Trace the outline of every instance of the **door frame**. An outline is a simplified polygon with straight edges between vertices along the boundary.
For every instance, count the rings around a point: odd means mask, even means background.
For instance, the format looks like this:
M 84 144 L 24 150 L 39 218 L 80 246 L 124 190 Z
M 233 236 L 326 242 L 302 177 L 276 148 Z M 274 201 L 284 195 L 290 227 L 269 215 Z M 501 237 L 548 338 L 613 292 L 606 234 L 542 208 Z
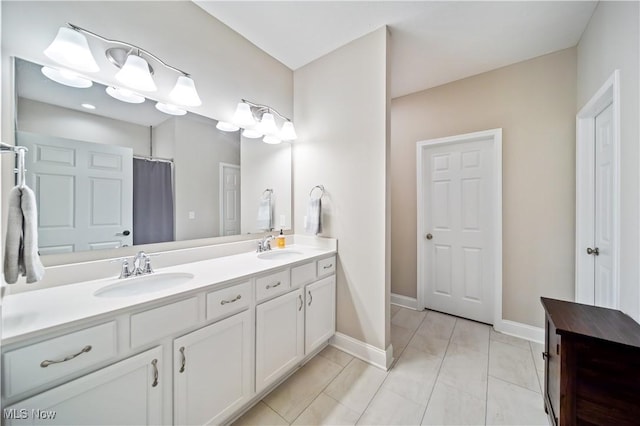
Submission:
M 425 149 L 438 146 L 491 139 L 493 155 L 493 177 L 492 188 L 494 192 L 493 211 L 492 217 L 496 220 L 493 232 L 492 240 L 494 252 L 494 263 L 493 267 L 494 279 L 494 308 L 494 325 L 498 325 L 502 319 L 502 128 L 488 130 L 440 138 L 425 140 L 417 142 L 417 175 L 417 263 L 417 300 L 421 308 L 426 307 L 426 297 L 424 285 L 426 275 L 424 257 L 425 252 L 423 235 L 425 235 L 424 213 L 423 180 L 424 171 L 422 166 Z
M 592 244 L 595 237 L 594 233 L 595 213 L 593 207 L 595 203 L 595 117 L 612 104 L 613 128 L 612 154 L 613 182 L 612 230 L 614 240 L 612 246 L 614 299 L 616 310 L 620 305 L 620 285 L 619 281 L 620 263 L 620 81 L 619 70 L 615 70 L 608 79 L 576 115 L 576 222 L 575 267 L 575 302 L 593 305 L 595 301 L 595 281 L 586 282 L 585 277 L 594 275 L 592 258 L 584 255 L 584 249 Z
M 219 232 L 220 236 L 225 236 L 223 235 L 224 229 L 224 224 L 225 198 L 223 193 L 224 191 L 224 168 L 234 168 L 240 170 L 242 166 L 229 163 L 221 162 L 219 164 Z

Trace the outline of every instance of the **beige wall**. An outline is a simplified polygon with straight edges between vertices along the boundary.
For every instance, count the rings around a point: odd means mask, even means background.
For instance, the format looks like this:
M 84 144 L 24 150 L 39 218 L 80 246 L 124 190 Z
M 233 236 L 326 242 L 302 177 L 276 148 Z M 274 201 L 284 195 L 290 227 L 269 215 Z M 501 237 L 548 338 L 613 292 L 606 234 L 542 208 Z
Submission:
M 540 295 L 572 300 L 574 290 L 575 118 L 576 75 L 576 49 L 572 48 L 392 100 L 391 115 L 391 215 L 392 223 L 391 246 L 391 270 L 392 292 L 410 297 L 416 297 L 416 141 L 496 128 L 503 128 L 503 318 L 535 326 L 543 326 L 543 312 L 539 300 Z
M 621 167 L 620 173 L 621 183 L 621 227 L 620 292 L 621 309 L 640 322 L 640 244 L 639 171 L 640 167 L 639 126 L 640 109 L 639 104 L 640 49 L 639 40 L 640 4 L 636 2 L 613 2 L 599 3 L 578 45 L 577 52 L 577 109 L 582 108 L 611 75 L 615 69 L 620 69 L 621 119 L 620 147 Z
M 323 184 L 327 192 L 322 200 L 324 211 L 324 236 L 337 238 L 339 242 L 339 266 L 337 272 L 337 328 L 340 332 L 384 350 L 389 343 L 387 289 L 385 261 L 386 240 L 385 223 L 387 120 L 387 29 L 381 28 L 299 69 L 294 72 L 294 100 L 296 127 L 299 137 L 293 148 L 294 168 L 295 232 L 304 233 L 303 220 L 309 198 L 309 191 L 314 185 Z

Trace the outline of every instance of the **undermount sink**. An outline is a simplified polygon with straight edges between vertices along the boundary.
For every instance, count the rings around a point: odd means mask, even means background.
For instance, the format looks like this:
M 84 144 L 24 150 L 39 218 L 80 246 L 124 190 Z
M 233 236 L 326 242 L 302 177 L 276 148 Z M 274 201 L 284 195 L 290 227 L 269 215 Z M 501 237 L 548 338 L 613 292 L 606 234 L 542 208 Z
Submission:
M 160 273 L 122 279 L 117 282 L 98 289 L 93 295 L 97 297 L 123 297 L 155 292 L 184 284 L 190 281 L 195 275 L 188 273 L 176 272 L 174 273 Z
M 272 249 L 272 250 L 259 253 L 257 256 L 259 259 L 274 260 L 285 260 L 290 258 L 294 258 L 298 256 L 303 254 L 302 252 L 294 250 L 284 249 Z

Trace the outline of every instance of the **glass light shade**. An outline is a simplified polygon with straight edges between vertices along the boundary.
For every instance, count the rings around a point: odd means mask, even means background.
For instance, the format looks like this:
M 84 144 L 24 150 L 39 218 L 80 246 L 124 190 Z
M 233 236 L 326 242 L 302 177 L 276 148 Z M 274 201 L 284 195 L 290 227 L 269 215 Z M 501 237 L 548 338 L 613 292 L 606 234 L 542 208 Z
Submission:
M 246 129 L 242 132 L 242 136 L 249 138 L 256 139 L 254 138 L 259 138 L 263 136 L 263 133 L 259 132 L 259 131 L 251 129 Z
M 270 113 L 264 113 L 260 122 L 257 127 L 257 130 L 261 132 L 266 135 L 274 135 L 278 133 L 278 129 L 274 119 L 274 116 Z
M 67 27 L 61 27 L 58 32 L 53 42 L 45 49 L 44 54 L 51 59 L 66 67 L 75 69 L 84 72 L 95 72 L 99 71 L 99 67 L 92 54 L 85 36 L 79 32 Z
M 149 70 L 149 66 L 146 60 L 139 56 L 130 53 L 121 69 L 115 75 L 116 79 L 126 86 L 133 89 L 142 91 L 151 92 L 156 91 L 157 87 L 154 82 Z
M 288 141 L 297 139 L 297 135 L 293 124 L 291 121 L 286 121 L 283 125 L 281 131 L 280 136 L 282 140 L 284 140 Z
M 239 127 L 231 123 L 226 122 L 222 121 L 218 121 L 217 125 L 216 123 L 216 128 L 223 131 L 230 132 L 234 132 L 239 130 Z
M 61 84 L 72 87 L 79 88 L 86 88 L 91 87 L 93 83 L 91 80 L 81 76 L 75 72 L 64 69 L 57 69 L 45 66 L 43 66 L 41 71 L 45 76 L 54 81 Z
M 270 135 L 266 135 L 263 139 L 263 143 L 264 142 L 268 144 L 279 144 L 283 141 L 282 140 L 275 136 Z
M 127 89 L 109 86 L 106 89 L 106 93 L 110 96 L 116 99 L 124 102 L 137 104 L 138 103 L 142 103 L 145 101 L 145 97 L 142 96 Z
M 183 75 L 178 77 L 176 84 L 169 95 L 172 100 L 179 105 L 190 106 L 199 106 L 203 104 L 196 90 L 194 81 L 189 77 Z
M 179 116 L 184 115 L 188 112 L 187 111 L 174 105 L 164 103 L 160 102 L 157 102 L 155 106 L 158 110 L 162 112 L 167 114 Z
M 239 102 L 237 106 L 235 113 L 234 112 L 233 122 L 240 127 L 244 128 L 253 126 L 257 123 L 254 118 L 249 105 L 243 102 Z

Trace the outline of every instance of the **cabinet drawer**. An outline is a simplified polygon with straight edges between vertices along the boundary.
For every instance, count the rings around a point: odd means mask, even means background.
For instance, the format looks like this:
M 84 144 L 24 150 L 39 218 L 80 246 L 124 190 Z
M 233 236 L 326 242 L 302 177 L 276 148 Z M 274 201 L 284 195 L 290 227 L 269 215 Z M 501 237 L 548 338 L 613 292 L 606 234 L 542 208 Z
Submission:
M 137 347 L 160 339 L 171 334 L 178 332 L 198 324 L 198 302 L 196 297 L 188 299 L 142 312 L 131 316 L 131 347 Z
M 336 258 L 337 257 L 333 256 L 325 259 L 318 260 L 317 265 L 317 276 L 319 277 L 335 273 L 336 263 Z
M 256 298 L 258 302 L 265 299 L 285 292 L 290 289 L 290 270 L 288 269 L 282 271 L 256 278 Z
M 249 281 L 226 288 L 211 292 L 207 294 L 207 309 L 206 314 L 207 320 L 215 319 L 240 310 L 245 309 L 249 306 L 251 294 L 251 283 Z
M 315 280 L 316 276 L 316 261 L 295 267 L 291 269 L 291 286 L 294 288 L 311 282 Z
M 24 392 L 28 390 L 75 373 L 114 357 L 117 352 L 116 321 L 107 323 L 71 333 L 5 353 L 3 357 L 4 363 L 4 370 L 3 374 L 5 397 L 10 397 Z

